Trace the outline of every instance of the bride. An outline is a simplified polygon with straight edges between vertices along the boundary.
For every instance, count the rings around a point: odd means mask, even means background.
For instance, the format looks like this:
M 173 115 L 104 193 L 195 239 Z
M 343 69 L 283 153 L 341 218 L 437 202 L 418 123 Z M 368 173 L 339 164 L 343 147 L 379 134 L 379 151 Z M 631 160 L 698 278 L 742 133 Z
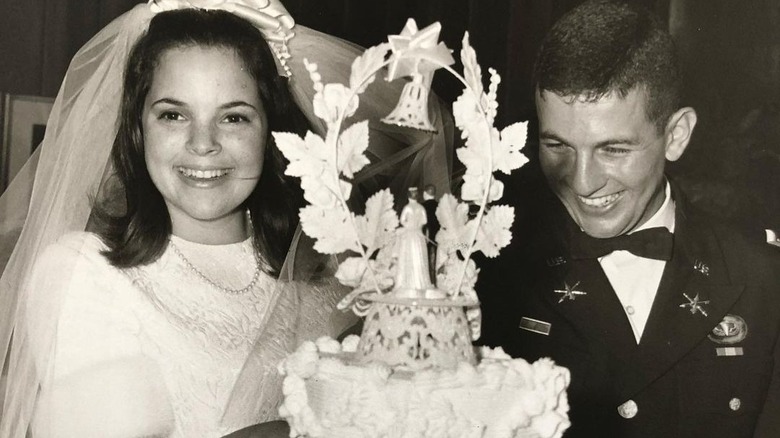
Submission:
M 35 366 L 43 385 L 33 415 L 33 436 L 218 436 L 247 424 L 220 424 L 220 417 L 255 339 L 264 331 L 278 341 L 263 359 L 269 368 L 282 359 L 295 333 L 289 332 L 298 317 L 312 333 L 336 335 L 346 326 L 329 324 L 329 311 L 339 296 L 340 289 L 313 281 L 299 291 L 276 281 L 294 232 L 300 195 L 283 176 L 283 163 L 270 135 L 272 130 L 303 132 L 285 83 L 277 74 L 273 56 L 261 33 L 247 21 L 227 12 L 190 9 L 158 13 L 130 52 L 122 93 L 118 132 L 110 157 L 125 196 L 126 210 L 119 215 L 95 210 L 99 231 L 68 233 L 44 251 L 33 268 L 25 312 Z M 275 387 L 256 394 L 271 407 L 280 397 Z M 242 419 L 253 422 L 269 420 L 246 411 Z
M 331 310 L 344 292 L 330 277 L 331 261 L 315 256 L 296 228 L 301 193 L 283 173 L 284 163 L 270 133 L 274 130 L 301 133 L 309 126 L 299 110 L 317 127 L 307 92 L 277 74 L 295 75 L 297 50 L 326 54 L 345 76 L 357 48 L 299 26 L 293 39 L 292 20 L 278 1 L 258 10 L 241 2 L 214 1 L 222 10 L 194 9 L 185 1 L 152 1 L 125 14 L 101 32 L 76 55 L 57 100 L 41 152 L 30 207 L 21 235 L 0 282 L 0 308 L 11 315 L 0 324 L 2 352 L 10 339 L 0 436 L 16 438 L 31 432 L 33 437 L 135 437 L 140 436 L 219 437 L 254 424 L 277 420 L 282 384 L 275 365 L 302 341 L 324 335 L 336 336 L 355 321 Z M 443 139 L 389 131 L 385 141 L 370 146 L 378 161 L 392 161 L 396 143 L 429 142 L 413 163 L 435 163 L 437 154 L 444 154 Z M 365 111 L 388 112 L 392 102 L 377 97 Z M 388 175 L 419 174 L 419 169 L 388 169 Z M 385 85 L 376 94 L 398 96 Z M 94 210 L 86 200 L 91 192 L 97 200 Z M 91 232 L 83 231 L 89 218 Z M 110 166 L 104 164 L 110 148 Z

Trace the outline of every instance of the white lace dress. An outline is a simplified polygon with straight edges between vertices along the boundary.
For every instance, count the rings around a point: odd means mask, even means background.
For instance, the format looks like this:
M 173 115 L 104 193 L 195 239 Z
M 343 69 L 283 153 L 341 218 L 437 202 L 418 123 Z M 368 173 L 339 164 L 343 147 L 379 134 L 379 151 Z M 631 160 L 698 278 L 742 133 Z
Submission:
M 59 302 L 57 316 L 35 308 L 36 299 L 27 310 L 32 331 L 57 317 L 56 345 L 50 349 L 41 343 L 39 357 L 54 357 L 49 387 L 45 387 L 36 409 L 37 424 L 43 423 L 48 432 L 39 435 L 66 436 L 141 436 L 218 437 L 246 426 L 275 418 L 261 415 L 248 405 L 245 412 L 232 413 L 229 425 L 221 419 L 237 378 L 258 336 L 268 322 L 269 304 L 278 282 L 262 273 L 254 287 L 242 294 L 231 294 L 210 285 L 194 272 L 184 259 L 218 284 L 239 290 L 251 282 L 255 269 L 251 240 L 229 245 L 202 245 L 172 237 L 180 255 L 168 248 L 158 261 L 143 267 L 121 270 L 111 267 L 100 252 L 105 247 L 94 234 L 74 232 L 46 250 L 35 271 L 38 299 Z M 272 339 L 301 339 L 293 332 L 303 330 L 294 322 L 305 321 L 307 336 L 334 335 L 348 323 L 342 319 L 335 323 L 329 316 L 342 290 L 336 287 L 307 287 L 294 306 L 275 306 L 273 311 L 292 314 L 276 314 L 272 320 L 290 322 L 276 325 Z M 263 358 L 273 368 L 287 353 L 284 341 L 263 348 Z M 256 396 L 270 398 L 261 404 L 276 407 L 280 391 L 272 390 Z M 64 265 L 74 272 L 60 272 Z

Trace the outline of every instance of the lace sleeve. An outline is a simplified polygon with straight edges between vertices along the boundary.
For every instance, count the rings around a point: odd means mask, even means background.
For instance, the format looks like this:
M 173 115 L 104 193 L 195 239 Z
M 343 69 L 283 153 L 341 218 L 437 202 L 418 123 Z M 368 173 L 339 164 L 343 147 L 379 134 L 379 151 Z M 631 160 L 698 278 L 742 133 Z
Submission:
M 119 272 L 105 262 L 99 252 L 102 246 L 96 236 L 86 233 L 75 233 L 68 235 L 45 250 L 33 269 L 30 299 L 26 307 L 27 333 L 41 385 L 41 392 L 35 408 L 33 427 L 36 437 L 95 436 L 107 437 L 160 435 L 172 430 L 173 416 L 162 375 L 156 364 L 142 354 L 138 337 L 140 327 L 127 300 L 132 294 L 130 283 L 123 279 Z
M 49 346 L 55 378 L 68 375 L 98 363 L 141 354 L 137 335 L 140 329 L 138 321 L 124 301 L 128 284 L 116 270 L 102 260 L 100 243 L 96 236 L 86 233 L 74 233 L 67 235 L 46 249 L 34 267 L 31 283 L 31 294 L 26 310 L 29 330 L 36 358 L 36 366 L 47 356 L 45 340 L 36 335 L 50 332 L 49 324 L 56 320 L 56 329 L 50 333 L 55 335 L 53 344 Z

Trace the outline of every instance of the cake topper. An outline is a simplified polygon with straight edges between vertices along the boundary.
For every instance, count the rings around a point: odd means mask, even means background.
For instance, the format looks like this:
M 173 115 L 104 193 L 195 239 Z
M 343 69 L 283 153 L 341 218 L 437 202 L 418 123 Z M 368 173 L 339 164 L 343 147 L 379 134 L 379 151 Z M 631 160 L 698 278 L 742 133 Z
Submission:
M 427 244 L 423 229 L 427 222 L 426 212 L 424 208 L 417 200 L 417 188 L 409 188 L 408 202 L 401 212 L 400 220 L 401 226 L 398 230 L 395 245 L 394 256 L 397 266 L 395 270 L 394 281 L 391 293 L 397 297 L 422 299 L 431 298 L 443 298 L 444 294 L 435 288 L 431 280 Z
M 515 123 L 501 130 L 493 127 L 498 105 L 495 94 L 501 77 L 491 68 L 488 89 L 484 89 L 481 69 L 466 32 L 460 55 L 464 70 L 463 76 L 449 66 L 454 62 L 446 45 L 437 42 L 440 27 L 438 22 L 420 31 L 410 18 L 401 34 L 390 37 L 390 42 L 369 48 L 353 62 L 349 84 L 324 83 L 315 63 L 304 60 L 316 93 L 313 100 L 315 113 L 327 126 L 325 139 L 310 131 L 302 138 L 295 134 L 273 132 L 276 143 L 289 162 L 285 174 L 300 178 L 305 200 L 310 204 L 300 210 L 302 230 L 315 240 L 314 250 L 327 254 L 350 253 L 339 265 L 336 276 L 343 284 L 355 289 L 338 305 L 341 309 L 351 307 L 360 317 L 378 311 L 376 304 L 423 310 L 436 318 L 452 318 L 429 326 L 468 323 L 471 331 L 456 341 L 462 355 L 469 356 L 470 340 L 479 337 L 479 310 L 475 287 L 478 270 L 471 257 L 476 251 L 493 258 L 511 241 L 510 228 L 514 219 L 514 207 L 490 204 L 502 197 L 504 185 L 492 175 L 497 171 L 507 174 L 529 161 L 520 151 L 526 142 L 527 122 Z M 466 144 L 455 152 L 465 168 L 460 189 L 460 199 L 447 192 L 439 200 L 435 215 L 440 229 L 436 234 L 435 278 L 430 278 L 425 237 L 421 230 L 425 222 L 425 209 L 411 197 L 398 217 L 390 189 L 383 189 L 369 197 L 361 216 L 348 209 L 353 177 L 370 162 L 364 153 L 368 145 L 368 120 L 357 121 L 342 129 L 360 106 L 360 93 L 388 66 L 387 81 L 402 75 L 411 77 L 396 109 L 382 121 L 422 129 L 430 126 L 426 111 L 431 77 L 438 68 L 448 71 L 464 84 L 464 90 L 453 106 L 453 116 Z M 423 339 L 434 337 L 433 344 L 443 342 L 430 332 L 410 333 L 408 327 L 396 330 L 386 321 L 375 329 L 374 340 L 364 345 L 366 352 L 404 341 L 387 334 L 401 330 L 406 338 L 412 337 L 419 354 L 414 360 L 436 356 Z M 399 108 L 404 108 L 404 117 L 399 116 Z M 366 324 L 363 333 L 373 330 Z
M 522 359 L 513 359 L 500 348 L 472 347 L 472 340 L 479 336 L 479 307 L 474 287 L 478 271 L 470 256 L 477 250 L 492 258 L 511 240 L 512 207 L 488 205 L 502 196 L 503 186 L 492 177 L 495 171 L 509 172 L 527 162 L 519 150 L 525 142 L 526 128 L 524 122 L 499 130 L 492 126 L 497 111 L 496 92 L 500 77 L 492 71 L 487 91 L 483 88 L 481 72 L 466 34 L 461 53 L 464 77 L 451 70 L 449 50 L 438 41 L 439 23 L 419 31 L 411 19 L 400 35 L 390 37 L 391 44 L 370 48 L 354 62 L 349 85 L 323 83 L 315 65 L 307 64 L 317 91 L 316 101 L 328 128 L 324 139 L 309 132 L 303 139 L 291 134 L 275 134 L 277 143 L 291 162 L 287 174 L 300 176 L 310 205 L 301 210 L 302 231 L 315 239 L 315 249 L 327 253 L 350 252 L 337 271 L 337 278 L 354 289 L 340 304 L 365 317 L 360 337 L 347 336 L 341 343 L 327 336 L 304 343 L 280 364 L 285 398 L 279 411 L 290 427 L 290 436 L 477 437 L 519 436 L 560 437 L 569 425 L 566 390 L 570 380 L 568 371 L 543 358 L 531 364 Z M 382 121 L 425 130 L 430 124 L 425 111 L 432 73 L 439 68 L 454 74 L 466 87 L 454 106 L 454 117 L 466 144 L 456 151 L 465 168 L 458 198 L 446 192 L 437 202 L 434 189 L 420 203 L 414 186 L 396 206 L 389 190 L 383 189 L 368 198 L 362 216 L 349 211 L 346 202 L 354 184 L 366 175 L 355 176 L 368 161 L 363 153 L 369 140 L 366 121 L 348 122 L 359 106 L 360 91 L 388 66 L 388 81 L 398 76 L 409 77 L 396 108 Z M 523 316 L 519 328 L 549 336 L 551 324 Z

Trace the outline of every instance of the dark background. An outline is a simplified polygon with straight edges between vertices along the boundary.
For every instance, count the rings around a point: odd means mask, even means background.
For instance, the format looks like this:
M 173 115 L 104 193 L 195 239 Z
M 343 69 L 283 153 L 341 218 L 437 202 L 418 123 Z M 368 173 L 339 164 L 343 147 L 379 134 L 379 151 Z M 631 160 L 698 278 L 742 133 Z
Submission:
M 679 48 L 686 84 L 685 103 L 698 109 L 699 121 L 694 138 L 684 158 L 669 169 L 697 205 L 731 221 L 753 228 L 780 228 L 780 3 L 775 0 L 752 0 L 746 3 L 732 0 L 627 0 L 647 6 L 667 22 Z M 368 46 L 384 41 L 388 34 L 399 33 L 408 17 L 414 17 L 421 28 L 437 20 L 443 24 L 442 40 L 458 53 L 464 31 L 468 30 L 486 76 L 487 67 L 494 67 L 501 75 L 498 127 L 534 117 L 530 76 L 534 55 L 547 29 L 559 16 L 583 0 L 285 0 L 285 5 L 298 23 Z M 70 57 L 101 27 L 139 2 L 131 0 L 0 0 L 0 92 L 49 96 L 55 96 Z M 448 102 L 459 94 L 458 83 L 444 75 L 438 75 L 433 87 Z

